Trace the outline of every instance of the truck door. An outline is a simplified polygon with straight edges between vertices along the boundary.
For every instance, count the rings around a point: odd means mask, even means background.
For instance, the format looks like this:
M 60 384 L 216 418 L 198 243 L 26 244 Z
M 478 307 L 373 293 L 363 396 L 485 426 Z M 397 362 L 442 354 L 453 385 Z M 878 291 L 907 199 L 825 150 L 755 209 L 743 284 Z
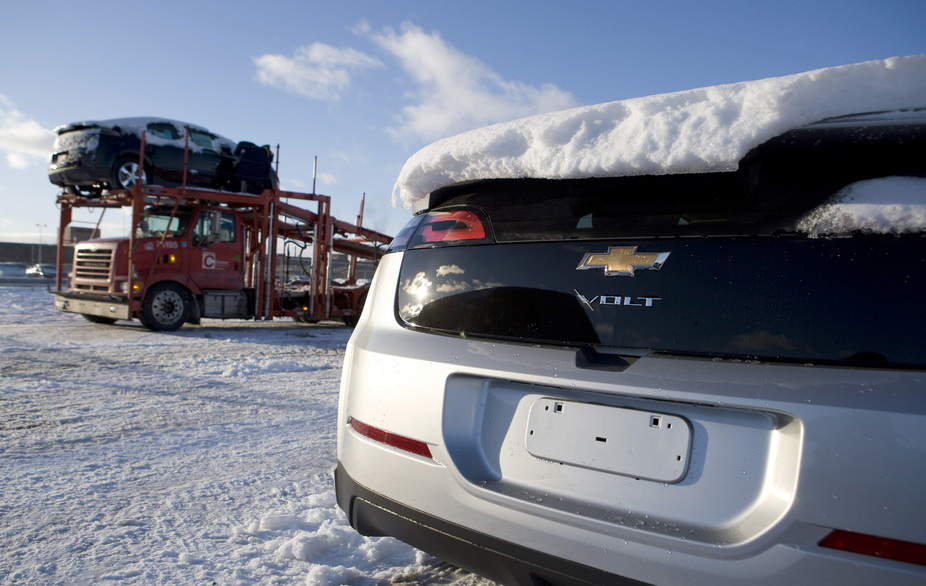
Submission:
M 244 267 L 243 258 L 243 240 L 239 217 L 234 213 L 215 210 L 204 210 L 200 212 L 192 237 L 193 250 L 191 256 L 190 276 L 200 289 L 210 289 L 231 290 L 243 288 Z

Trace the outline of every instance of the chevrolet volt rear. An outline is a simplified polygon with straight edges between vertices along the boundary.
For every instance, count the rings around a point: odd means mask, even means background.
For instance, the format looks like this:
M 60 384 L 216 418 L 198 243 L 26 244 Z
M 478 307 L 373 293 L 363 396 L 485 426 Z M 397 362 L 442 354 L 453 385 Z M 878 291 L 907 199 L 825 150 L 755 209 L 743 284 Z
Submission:
M 926 327 L 926 233 L 909 215 L 884 212 L 903 202 L 926 203 L 926 119 L 855 117 L 797 128 L 752 150 L 735 172 L 565 180 L 503 179 L 456 184 L 434 191 L 385 254 L 345 359 L 338 423 L 337 499 L 355 528 L 365 535 L 389 535 L 503 584 L 715 584 L 922 583 L 926 578 L 926 508 L 922 507 L 926 464 L 926 354 L 922 337 Z M 874 208 L 887 215 L 871 224 Z

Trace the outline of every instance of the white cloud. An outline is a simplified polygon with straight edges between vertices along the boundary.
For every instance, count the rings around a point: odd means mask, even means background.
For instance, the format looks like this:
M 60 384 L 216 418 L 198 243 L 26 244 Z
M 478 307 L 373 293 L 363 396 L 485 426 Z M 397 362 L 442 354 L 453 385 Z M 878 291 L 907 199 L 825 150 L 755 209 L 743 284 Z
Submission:
M 321 43 L 314 43 L 308 46 L 298 48 L 292 57 L 270 54 L 254 58 L 257 69 L 257 79 L 260 83 L 313 99 L 326 100 L 337 100 L 350 88 L 352 75 L 359 70 L 384 66 L 379 60 L 355 49 L 340 49 Z
M 335 175 L 328 173 L 320 172 L 316 175 L 318 180 L 326 185 L 331 186 L 340 185 L 340 180 Z
M 371 37 L 379 46 L 396 57 L 418 86 L 410 95 L 416 102 L 404 108 L 401 118 L 401 128 L 393 130 L 400 137 L 410 134 L 421 139 L 430 140 L 498 122 L 576 106 L 575 97 L 552 84 L 544 84 L 539 88 L 520 82 L 506 80 L 480 61 L 461 52 L 444 41 L 437 32 L 429 34 L 411 23 L 404 23 L 399 33 L 390 28 Z M 356 32 L 368 32 L 368 27 L 357 27 Z
M 6 157 L 7 163 L 10 168 L 17 169 L 24 169 L 28 167 L 31 159 L 35 159 L 35 157 L 30 157 L 18 152 L 7 152 Z
M 12 168 L 21 169 L 29 166 L 30 164 L 46 160 L 52 151 L 55 135 L 53 131 L 45 128 L 16 109 L 12 102 L 0 94 L 0 150 L 5 151 L 7 164 Z

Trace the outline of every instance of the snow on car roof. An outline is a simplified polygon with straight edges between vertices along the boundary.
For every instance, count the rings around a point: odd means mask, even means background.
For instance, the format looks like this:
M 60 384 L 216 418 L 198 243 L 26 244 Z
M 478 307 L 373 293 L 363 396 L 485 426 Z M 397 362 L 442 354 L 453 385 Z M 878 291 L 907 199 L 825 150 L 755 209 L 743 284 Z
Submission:
M 152 123 L 168 123 L 174 125 L 179 131 L 183 132 L 183 128 L 188 126 L 192 130 L 199 131 L 214 136 L 232 149 L 235 149 L 236 142 L 221 135 L 215 133 L 202 126 L 172 119 L 157 117 L 129 117 L 105 120 L 91 120 L 75 122 L 57 127 L 53 130 L 58 134 L 65 131 L 96 127 L 112 129 L 118 127 L 123 134 L 133 134 L 141 138 L 142 132 L 148 129 L 148 125 Z M 168 144 L 173 141 L 148 133 L 145 140 L 150 144 Z M 200 150 L 199 146 L 194 143 L 189 146 L 193 150 Z
M 128 117 L 122 118 L 103 120 L 89 120 L 70 123 L 55 128 L 54 132 L 59 133 L 63 130 L 72 128 L 91 127 L 113 128 L 118 127 L 123 131 L 135 133 L 140 136 L 141 131 L 146 130 L 149 123 L 170 123 L 181 129 L 187 126 L 193 129 L 205 132 L 211 132 L 201 126 L 171 119 L 156 117 Z
M 735 171 L 740 160 L 753 148 L 782 133 L 827 118 L 874 111 L 906 109 L 926 106 L 926 55 L 893 58 L 817 70 L 788 76 L 716 86 L 575 108 L 502 123 L 439 140 L 414 154 L 405 164 L 393 189 L 393 205 L 404 207 L 424 205 L 426 195 L 441 187 L 471 180 L 514 178 L 577 179 L 581 178 Z

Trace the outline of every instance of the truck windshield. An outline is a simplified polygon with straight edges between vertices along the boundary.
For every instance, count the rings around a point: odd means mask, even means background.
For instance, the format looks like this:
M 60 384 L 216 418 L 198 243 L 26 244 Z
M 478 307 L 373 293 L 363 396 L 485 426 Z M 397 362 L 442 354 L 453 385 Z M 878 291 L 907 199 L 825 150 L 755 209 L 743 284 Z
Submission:
M 189 210 L 181 208 L 174 213 L 172 208 L 152 208 L 147 210 L 143 219 L 138 228 L 137 233 L 137 237 L 161 237 L 166 234 L 169 237 L 182 236 L 186 229 L 190 219 L 191 213 Z

